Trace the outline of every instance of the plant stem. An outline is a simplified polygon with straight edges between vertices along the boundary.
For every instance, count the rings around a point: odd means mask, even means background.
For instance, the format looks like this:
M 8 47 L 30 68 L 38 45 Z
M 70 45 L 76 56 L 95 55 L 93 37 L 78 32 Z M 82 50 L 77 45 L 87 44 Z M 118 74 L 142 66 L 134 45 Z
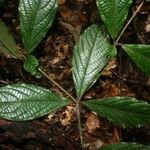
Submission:
M 134 18 L 137 14 L 143 5 L 144 2 L 142 2 L 138 7 L 137 9 L 127 23 L 118 37 L 115 43 L 117 44 L 121 37 L 125 31 L 126 29 Z
M 51 82 L 55 85 L 63 92 L 73 101 L 76 102 L 76 99 L 75 98 L 70 95 L 72 94 L 70 94 L 56 82 L 42 70 L 40 68 L 38 69 L 43 76 L 44 76 Z
M 51 80 L 50 76 L 47 75 L 44 71 L 39 68 L 38 70 L 40 71 L 43 76 L 44 76 L 51 82 L 55 85 L 62 91 L 67 95 L 69 96 L 71 100 L 75 102 L 76 106 L 76 110 L 78 123 L 79 134 L 80 136 L 80 141 L 82 149 L 84 150 L 84 145 L 82 133 L 81 119 L 80 104 L 80 99 L 77 99 L 77 100 L 74 98 L 64 89 L 57 83 L 52 79 Z
M 80 138 L 80 141 L 82 150 L 84 150 L 84 145 L 82 131 L 81 121 L 81 117 L 80 104 L 80 99 L 77 99 L 76 104 L 76 110 L 78 122 L 78 126 Z
M 80 137 L 80 141 L 82 150 L 84 150 L 84 145 L 82 133 L 81 118 L 80 103 L 80 98 L 76 100 L 73 96 L 70 95 L 72 94 L 70 94 L 56 82 L 49 76 L 40 68 L 38 68 L 39 72 L 44 76 L 51 82 L 56 86 L 70 98 L 76 105 L 76 109 L 78 124 L 79 133 Z M 21 55 L 24 60 L 26 59 L 26 58 L 22 53 Z

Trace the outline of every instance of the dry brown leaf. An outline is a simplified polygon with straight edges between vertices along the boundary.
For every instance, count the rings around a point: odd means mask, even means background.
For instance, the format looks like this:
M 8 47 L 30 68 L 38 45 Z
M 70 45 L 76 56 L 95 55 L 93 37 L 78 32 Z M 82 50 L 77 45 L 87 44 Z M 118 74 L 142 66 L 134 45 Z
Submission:
M 79 27 L 77 24 L 75 29 L 71 24 L 63 22 L 60 22 L 63 26 L 64 27 L 67 29 L 68 29 L 68 30 L 73 37 L 74 37 L 74 41 L 77 42 L 77 39 L 78 41 L 80 34 L 81 28 L 80 24 Z
M 112 134 L 112 140 L 111 138 L 110 144 L 117 143 L 121 142 L 120 141 L 120 130 L 115 127 Z
M 109 97 L 116 96 L 120 95 L 121 91 L 121 89 L 116 85 L 111 82 L 113 81 L 108 80 L 102 83 L 103 91 L 101 94 L 102 94 L 102 97 Z
M 65 113 L 64 111 L 62 116 L 64 117 L 60 118 L 60 121 L 63 126 L 67 126 L 67 125 L 71 124 L 73 114 L 74 114 L 76 110 L 75 111 L 75 107 L 68 105 L 70 106 L 66 106 L 66 108 Z
M 60 8 L 60 14 L 64 20 L 64 21 L 68 22 L 66 21 L 72 20 L 73 12 L 66 6 L 64 6 Z
M 87 115 L 87 119 L 85 125 L 87 126 L 88 132 L 92 134 L 96 129 L 100 127 L 100 123 L 97 115 L 93 113 L 91 113 Z
M 146 23 L 145 27 L 145 31 L 146 33 L 150 32 L 150 15 L 148 15 L 148 20 L 147 18 L 145 25 Z
M 104 142 L 99 139 L 95 140 L 94 142 L 90 143 L 86 143 L 85 145 L 86 149 L 91 150 L 97 150 L 101 148 L 103 146 Z
M 120 90 L 116 85 L 112 84 L 110 86 L 110 96 L 116 96 L 120 95 Z
M 103 76 L 111 76 L 112 74 L 111 70 L 116 68 L 117 66 L 117 59 L 115 58 L 111 58 L 113 59 L 110 59 L 107 65 L 101 73 Z

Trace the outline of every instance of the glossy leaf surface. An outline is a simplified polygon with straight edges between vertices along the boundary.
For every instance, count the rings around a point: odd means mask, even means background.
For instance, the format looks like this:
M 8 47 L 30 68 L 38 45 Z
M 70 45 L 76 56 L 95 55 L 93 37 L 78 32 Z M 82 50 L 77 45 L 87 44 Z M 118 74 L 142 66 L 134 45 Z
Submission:
M 80 98 L 81 98 L 85 91 L 96 81 L 100 74 L 100 72 L 104 67 L 111 57 L 112 57 L 116 54 L 116 50 L 109 42 L 109 38 L 107 33 L 103 27 L 99 27 L 96 25 L 92 25 L 84 31 L 79 40 L 75 46 L 73 56 L 72 67 L 73 65 L 73 77 L 75 85 L 77 97 Z
M 102 99 L 97 99 L 84 102 L 84 106 L 85 105 L 91 110 L 95 112 L 101 116 L 105 117 L 109 120 L 118 124 L 125 126 L 138 126 L 150 123 L 150 104 L 147 103 L 142 101 L 136 100 L 135 98 L 127 97 L 110 97 L 112 98 Z
M 99 150 L 149 150 L 150 148 L 149 146 L 141 145 L 143 144 L 129 143 L 120 143 L 116 144 L 112 144 L 102 148 Z
M 52 112 L 64 106 L 70 102 L 64 98 L 63 98 L 52 93 L 48 90 L 41 87 L 29 84 L 16 84 L 14 85 L 10 85 L 3 87 L 0 88 L 0 117 L 3 118 L 10 120 L 16 121 L 20 121 L 29 120 L 42 116 L 50 112 Z
M 131 58 L 134 62 L 146 75 L 150 76 L 150 45 L 138 45 L 126 44 L 122 46 L 123 48 Z
M 119 32 L 123 26 L 128 14 L 129 9 L 132 3 L 132 0 L 96 0 L 98 9 L 99 11 L 99 13 L 108 30 L 108 31 L 113 39 L 115 39 L 118 35 Z
M 9 30 L 1 20 L 0 22 L 0 50 L 3 54 L 4 53 L 10 57 L 17 58 L 21 57 L 20 56 L 20 55 L 17 48 L 16 49 L 16 44 L 12 36 L 9 32 Z
M 22 35 L 23 43 L 29 55 L 39 43 L 45 35 L 50 27 L 51 27 L 56 13 L 57 8 L 57 4 L 56 0 L 20 0 L 19 10 L 20 22 L 20 26 Z

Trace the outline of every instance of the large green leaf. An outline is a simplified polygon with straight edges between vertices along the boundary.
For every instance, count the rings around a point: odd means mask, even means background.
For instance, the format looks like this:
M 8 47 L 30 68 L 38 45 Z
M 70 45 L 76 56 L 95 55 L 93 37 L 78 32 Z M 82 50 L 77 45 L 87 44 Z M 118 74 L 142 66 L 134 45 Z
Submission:
M 99 13 L 107 28 L 112 38 L 115 39 L 117 36 L 119 32 L 123 26 L 125 21 L 127 17 L 129 8 L 132 3 L 132 0 L 96 0 L 98 9 L 99 9 Z
M 85 104 L 90 110 L 94 111 L 100 115 L 100 116 L 107 117 L 109 120 L 121 125 L 126 126 L 138 126 L 150 123 L 150 104 L 147 103 L 142 101 L 136 100 L 135 98 L 127 97 L 121 97 L 117 96 L 119 97 L 113 97 L 105 99 L 97 99 L 84 102 L 84 106 Z
M 0 21 L 0 51 L 11 57 L 15 58 L 19 58 L 20 56 L 18 49 L 17 50 L 16 45 L 14 40 L 11 34 L 10 34 L 8 29 L 2 21 Z
M 134 45 L 130 44 L 126 44 L 121 46 L 123 47 L 123 48 L 135 63 L 146 75 L 150 76 L 150 45 L 139 45 L 141 44 L 137 45 L 139 44 Z
M 146 146 L 141 144 L 133 143 L 125 143 L 121 142 L 123 143 L 113 144 L 109 145 L 100 149 L 101 150 L 150 150 L 150 146 Z
M 75 85 L 77 97 L 80 98 L 84 93 L 96 80 L 99 77 L 100 73 L 100 72 L 106 64 L 110 58 L 116 54 L 116 50 L 109 42 L 109 38 L 107 33 L 103 27 L 98 27 L 97 25 L 93 25 L 84 31 L 84 32 L 81 36 L 74 49 L 72 65 L 73 65 L 73 77 Z
M 30 54 L 39 43 L 45 35 L 52 24 L 54 19 L 57 8 L 57 0 L 20 0 L 19 11 L 20 21 L 20 25 L 22 36 L 23 42 L 26 49 L 29 54 Z
M 3 87 L 0 88 L 0 117 L 3 118 L 10 120 L 18 121 L 29 120 L 42 116 L 48 113 L 56 110 L 68 104 L 70 102 L 69 101 L 62 97 L 56 95 L 52 93 L 48 90 L 34 85 L 28 84 L 16 84 L 14 85 L 10 85 Z

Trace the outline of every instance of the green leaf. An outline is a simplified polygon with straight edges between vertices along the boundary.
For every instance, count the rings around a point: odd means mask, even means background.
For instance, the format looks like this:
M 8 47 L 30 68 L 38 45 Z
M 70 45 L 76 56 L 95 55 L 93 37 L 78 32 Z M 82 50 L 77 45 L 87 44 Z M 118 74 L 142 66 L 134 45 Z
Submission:
M 99 150 L 150 150 L 150 146 L 146 146 L 141 144 L 133 143 L 127 143 L 121 142 L 123 143 L 112 144 L 102 148 Z
M 118 35 L 119 32 L 123 26 L 128 14 L 128 11 L 132 3 L 132 0 L 96 0 L 98 9 L 99 9 L 99 13 L 108 30 L 108 31 L 113 39 L 115 39 Z
M 20 121 L 29 120 L 42 116 L 50 112 L 56 111 L 56 110 L 61 108 L 69 103 L 69 101 L 64 98 L 54 94 L 48 90 L 41 87 L 29 84 L 17 84 L 13 85 L 10 85 L 3 87 L 0 88 L 0 117 L 3 118 L 10 120 L 16 121 Z
M 36 75 L 38 71 L 38 69 L 39 63 L 35 56 L 31 55 L 29 55 L 26 60 L 23 67 L 24 67 L 24 69 L 28 72 L 32 74 L 30 75 Z
M 50 27 L 51 27 L 56 13 L 57 7 L 58 7 L 56 1 L 58 0 L 20 0 L 19 10 L 20 22 L 20 26 L 22 35 L 23 43 L 29 55 L 39 43 L 45 35 Z
M 20 55 L 17 48 L 16 47 L 15 41 L 14 40 L 11 34 L 10 34 L 8 29 L 2 21 L 0 21 L 0 50 L 3 54 L 4 53 L 9 56 L 15 58 L 20 58 Z
M 127 97 L 121 97 L 117 96 L 119 97 L 114 97 L 102 99 L 97 99 L 84 102 L 84 106 L 85 104 L 90 110 L 94 111 L 101 116 L 108 118 L 108 120 L 124 126 L 139 126 L 150 123 L 150 104 L 147 103 L 142 101 L 136 100 L 135 98 Z
M 100 72 L 104 67 L 110 58 L 114 56 L 116 54 L 116 50 L 109 42 L 109 38 L 107 33 L 103 27 L 99 27 L 96 25 L 92 25 L 84 31 L 74 48 L 73 59 L 72 63 L 73 69 L 73 77 L 75 85 L 77 97 L 80 98 L 81 98 L 85 91 L 96 81 L 100 74 Z
M 147 75 L 150 76 L 150 45 L 139 45 L 141 44 L 137 45 L 139 44 L 134 45 L 130 44 L 124 44 L 126 45 L 122 45 L 122 47 L 127 53 L 138 67 Z

